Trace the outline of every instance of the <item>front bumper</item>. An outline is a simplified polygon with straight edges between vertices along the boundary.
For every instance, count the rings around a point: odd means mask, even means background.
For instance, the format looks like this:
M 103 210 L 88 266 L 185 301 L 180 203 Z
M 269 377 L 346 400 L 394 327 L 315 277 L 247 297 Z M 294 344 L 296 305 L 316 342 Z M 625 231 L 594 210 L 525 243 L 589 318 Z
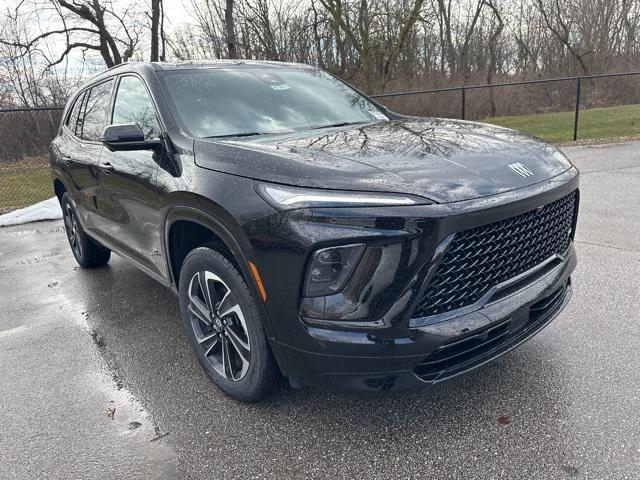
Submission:
M 556 317 L 569 301 L 572 291 L 570 276 L 576 265 L 576 254 L 572 245 L 564 259 L 541 274 L 531 273 L 537 278 L 525 287 L 486 305 L 481 309 L 434 323 L 428 323 L 408 329 L 407 336 L 400 338 L 383 338 L 371 333 L 355 332 L 309 327 L 308 332 L 327 351 L 362 351 L 366 345 L 367 355 L 343 355 L 305 351 L 275 342 L 273 347 L 278 357 L 286 360 L 288 373 L 296 385 L 331 385 L 354 390 L 376 391 L 421 389 L 477 368 L 509 351 L 533 336 Z
M 501 196 L 456 204 L 372 209 L 318 209 L 314 211 L 299 210 L 267 217 L 244 227 L 254 249 L 252 257 L 259 267 L 267 293 L 266 310 L 269 320 L 269 335 L 272 349 L 282 371 L 295 385 L 328 384 L 359 390 L 402 390 L 423 388 L 473 369 L 513 348 L 532 336 L 560 312 L 571 296 L 570 276 L 576 265 L 576 256 L 572 241 L 566 251 L 495 287 L 490 293 L 474 304 L 438 315 L 418 317 L 415 307 L 440 247 L 452 233 L 519 215 L 561 198 L 578 188 L 578 173 L 572 170 L 548 182 Z M 352 288 L 331 297 L 319 297 L 311 301 L 300 300 L 306 263 L 312 252 L 321 247 L 364 242 L 375 261 L 362 263 L 376 265 L 375 269 L 354 272 Z

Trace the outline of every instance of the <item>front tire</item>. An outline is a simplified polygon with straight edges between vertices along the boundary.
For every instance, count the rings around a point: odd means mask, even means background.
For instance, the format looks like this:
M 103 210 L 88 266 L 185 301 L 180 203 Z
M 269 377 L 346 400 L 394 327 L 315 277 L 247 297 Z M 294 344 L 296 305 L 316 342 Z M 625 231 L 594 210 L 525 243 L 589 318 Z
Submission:
M 61 204 L 66 233 L 73 255 L 80 266 L 84 268 L 94 268 L 106 265 L 110 258 L 111 251 L 98 243 L 87 235 L 80 224 L 75 207 L 68 193 L 65 192 L 62 197 Z
M 263 319 L 253 296 L 243 278 L 234 266 L 221 253 L 206 247 L 200 247 L 189 253 L 184 261 L 180 275 L 180 304 L 185 330 L 200 363 L 212 381 L 226 394 L 239 401 L 257 401 L 264 397 L 272 388 L 277 375 L 277 368 L 262 325 Z

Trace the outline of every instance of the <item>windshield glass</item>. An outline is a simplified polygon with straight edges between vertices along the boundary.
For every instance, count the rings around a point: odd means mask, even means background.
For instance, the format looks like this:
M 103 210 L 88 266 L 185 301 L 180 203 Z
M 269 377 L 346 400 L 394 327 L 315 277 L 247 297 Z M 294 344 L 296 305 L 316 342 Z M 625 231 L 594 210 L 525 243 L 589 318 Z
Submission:
M 293 68 L 235 67 L 192 70 L 167 71 L 160 74 L 175 111 L 185 127 L 196 137 L 244 136 L 286 132 L 350 124 L 367 123 L 387 118 L 376 106 L 345 84 L 321 70 Z

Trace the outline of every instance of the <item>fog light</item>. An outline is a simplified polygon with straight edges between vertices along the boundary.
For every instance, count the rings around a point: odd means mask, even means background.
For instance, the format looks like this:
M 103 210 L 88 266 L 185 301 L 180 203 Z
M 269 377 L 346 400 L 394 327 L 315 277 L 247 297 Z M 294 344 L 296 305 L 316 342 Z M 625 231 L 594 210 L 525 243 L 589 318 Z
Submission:
M 320 249 L 314 253 L 308 266 L 304 292 L 304 296 L 310 297 L 331 295 L 339 292 L 343 289 L 353 272 L 366 248 L 364 244 L 353 244 L 350 245 Z

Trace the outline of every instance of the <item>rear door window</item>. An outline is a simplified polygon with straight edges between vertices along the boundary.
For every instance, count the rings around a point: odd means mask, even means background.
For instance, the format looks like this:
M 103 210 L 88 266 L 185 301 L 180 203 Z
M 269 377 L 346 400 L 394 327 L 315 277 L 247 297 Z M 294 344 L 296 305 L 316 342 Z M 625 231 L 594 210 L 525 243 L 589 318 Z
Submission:
M 81 136 L 82 139 L 90 141 L 98 141 L 104 129 L 108 123 L 108 116 L 112 90 L 113 86 L 113 78 L 93 87 L 89 92 L 86 104 Z

